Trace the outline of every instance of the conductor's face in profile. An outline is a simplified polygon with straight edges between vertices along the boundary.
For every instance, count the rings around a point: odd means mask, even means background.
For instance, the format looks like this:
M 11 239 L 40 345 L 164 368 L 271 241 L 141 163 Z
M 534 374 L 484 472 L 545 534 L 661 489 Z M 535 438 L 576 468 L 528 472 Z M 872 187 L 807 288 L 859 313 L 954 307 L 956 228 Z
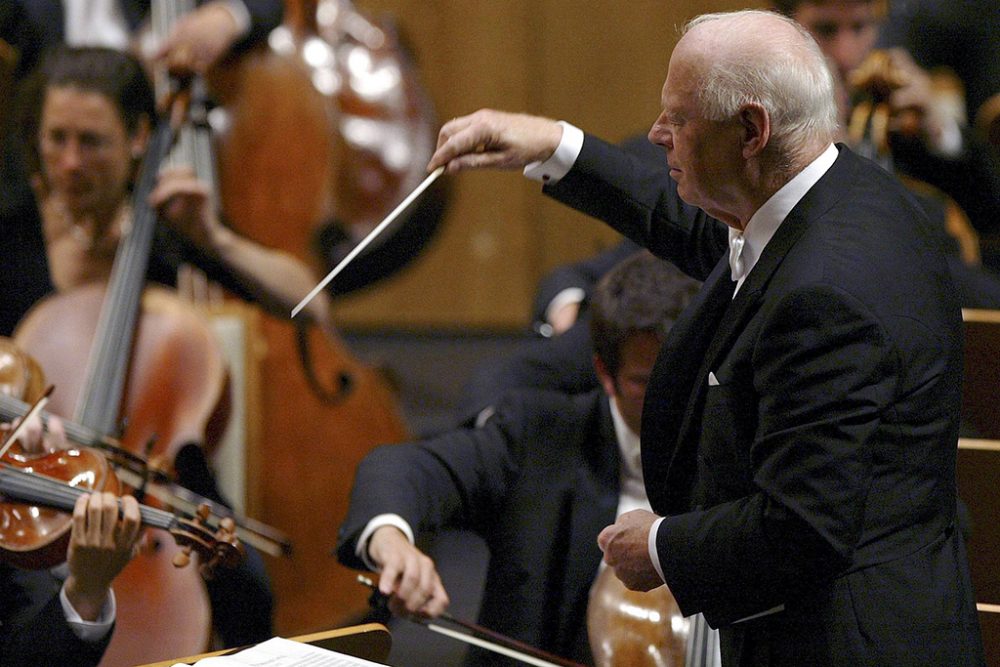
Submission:
M 743 127 L 738 118 L 722 120 L 709 120 L 701 107 L 698 96 L 698 65 L 705 56 L 690 47 L 682 40 L 672 55 L 661 95 L 662 111 L 648 133 L 650 142 L 664 147 L 671 177 L 676 181 L 678 194 L 687 203 L 698 207 L 724 221 L 728 221 L 738 194 L 732 187 L 738 180 L 736 169 L 745 161 L 740 151 Z

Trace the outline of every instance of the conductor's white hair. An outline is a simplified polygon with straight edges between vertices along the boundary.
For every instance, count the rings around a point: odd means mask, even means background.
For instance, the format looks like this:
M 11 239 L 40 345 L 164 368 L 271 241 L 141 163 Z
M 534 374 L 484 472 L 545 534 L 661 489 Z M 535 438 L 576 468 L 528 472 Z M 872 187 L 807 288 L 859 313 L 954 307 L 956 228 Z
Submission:
M 757 103 L 767 110 L 771 124 L 771 141 L 784 162 L 795 159 L 799 150 L 816 141 L 831 142 L 837 128 L 838 114 L 834 93 L 834 82 L 825 57 L 811 35 L 795 21 L 773 12 L 754 10 L 708 14 L 693 19 L 683 28 L 684 35 L 699 26 L 711 31 L 719 47 L 705 65 L 698 83 L 701 112 L 710 120 L 725 120 L 733 118 L 744 104 Z M 765 20 L 740 21 L 742 18 L 779 20 L 791 27 L 791 31 L 767 29 Z M 718 27 L 705 24 L 720 22 Z

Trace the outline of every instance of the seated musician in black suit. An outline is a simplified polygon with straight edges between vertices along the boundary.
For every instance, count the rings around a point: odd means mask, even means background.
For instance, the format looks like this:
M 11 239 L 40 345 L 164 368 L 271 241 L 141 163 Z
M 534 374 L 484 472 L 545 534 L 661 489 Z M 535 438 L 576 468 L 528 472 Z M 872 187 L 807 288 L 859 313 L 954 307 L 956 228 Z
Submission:
M 0 664 L 10 667 L 45 665 L 59 665 L 63 667 L 92 667 L 99 662 L 110 640 L 116 613 L 115 598 L 110 584 L 132 558 L 140 533 L 139 505 L 131 495 L 121 498 L 121 515 L 116 496 L 110 493 L 93 493 L 79 498 L 74 509 L 66 564 L 54 570 L 26 570 L 0 561 Z M 26 452 L 42 451 L 42 431 L 39 421 L 29 424 L 22 442 Z M 59 420 L 54 418 L 49 423 L 50 448 L 63 449 L 65 437 Z
M 470 529 L 484 537 L 492 553 L 479 620 L 483 625 L 553 653 L 589 662 L 590 658 L 585 621 L 588 592 L 601 561 L 595 538 L 604 524 L 620 512 L 646 503 L 641 474 L 638 435 L 646 383 L 656 354 L 668 329 L 699 285 L 645 252 L 626 260 L 601 283 L 591 303 L 594 363 L 602 388 L 578 395 L 528 389 L 509 393 L 482 428 L 456 430 L 427 440 L 378 448 L 364 459 L 357 470 L 347 518 L 340 531 L 337 556 L 344 565 L 381 571 L 380 590 L 390 596 L 390 609 L 434 617 L 446 609 L 450 600 L 433 562 L 413 544 L 414 538 L 451 525 Z M 476 652 L 475 664 L 495 659 Z M 551 578 L 555 571 L 566 573 L 561 582 Z

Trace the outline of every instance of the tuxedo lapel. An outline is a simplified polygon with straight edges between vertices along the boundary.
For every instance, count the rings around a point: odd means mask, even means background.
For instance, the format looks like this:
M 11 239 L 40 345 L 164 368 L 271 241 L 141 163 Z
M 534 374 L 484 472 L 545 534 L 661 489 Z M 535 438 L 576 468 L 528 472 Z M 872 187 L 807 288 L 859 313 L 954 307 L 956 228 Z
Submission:
M 695 470 L 687 465 L 693 464 L 696 453 L 696 442 L 686 443 L 679 435 L 690 414 L 689 406 L 699 381 L 698 373 L 719 323 L 730 304 L 735 284 L 731 279 L 728 261 L 723 256 L 705 282 L 700 292 L 673 325 L 663 348 L 658 356 L 648 385 L 644 405 L 641 434 L 643 471 L 648 496 L 654 512 L 664 514 L 667 508 L 676 508 L 679 501 L 689 496 L 691 480 L 683 480 L 678 484 L 665 484 L 668 469 Z

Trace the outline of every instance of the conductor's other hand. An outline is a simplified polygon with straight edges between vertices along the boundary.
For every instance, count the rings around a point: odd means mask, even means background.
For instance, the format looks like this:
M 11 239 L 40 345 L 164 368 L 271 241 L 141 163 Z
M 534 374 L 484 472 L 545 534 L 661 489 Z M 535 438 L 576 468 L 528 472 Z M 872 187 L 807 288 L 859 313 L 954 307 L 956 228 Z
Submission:
M 436 151 L 428 164 L 428 173 L 443 165 L 448 173 L 454 173 L 464 169 L 508 169 L 521 168 L 533 162 L 546 160 L 554 153 L 562 137 L 562 127 L 556 122 L 548 118 L 483 109 L 449 121 L 440 130 Z
M 381 573 L 378 585 L 380 592 L 389 597 L 389 608 L 394 614 L 403 616 L 416 615 L 433 618 L 441 615 L 449 605 L 450 601 L 432 559 L 415 547 L 399 529 L 391 526 L 383 526 L 374 532 L 368 541 L 368 553 L 373 562 L 380 567 Z
M 67 599 L 84 620 L 95 620 L 100 614 L 112 582 L 133 557 L 140 534 L 141 522 L 139 507 L 135 497 L 123 496 L 119 507 L 119 497 L 104 491 L 78 497 L 74 508 L 67 562 L 69 573 L 65 586 Z
M 664 583 L 651 562 L 648 549 L 648 537 L 650 529 L 658 517 L 647 510 L 633 510 L 618 517 L 616 523 L 603 529 L 598 536 L 598 543 L 604 555 L 604 562 L 614 569 L 616 575 L 628 589 L 636 591 L 647 591 L 659 587 Z

